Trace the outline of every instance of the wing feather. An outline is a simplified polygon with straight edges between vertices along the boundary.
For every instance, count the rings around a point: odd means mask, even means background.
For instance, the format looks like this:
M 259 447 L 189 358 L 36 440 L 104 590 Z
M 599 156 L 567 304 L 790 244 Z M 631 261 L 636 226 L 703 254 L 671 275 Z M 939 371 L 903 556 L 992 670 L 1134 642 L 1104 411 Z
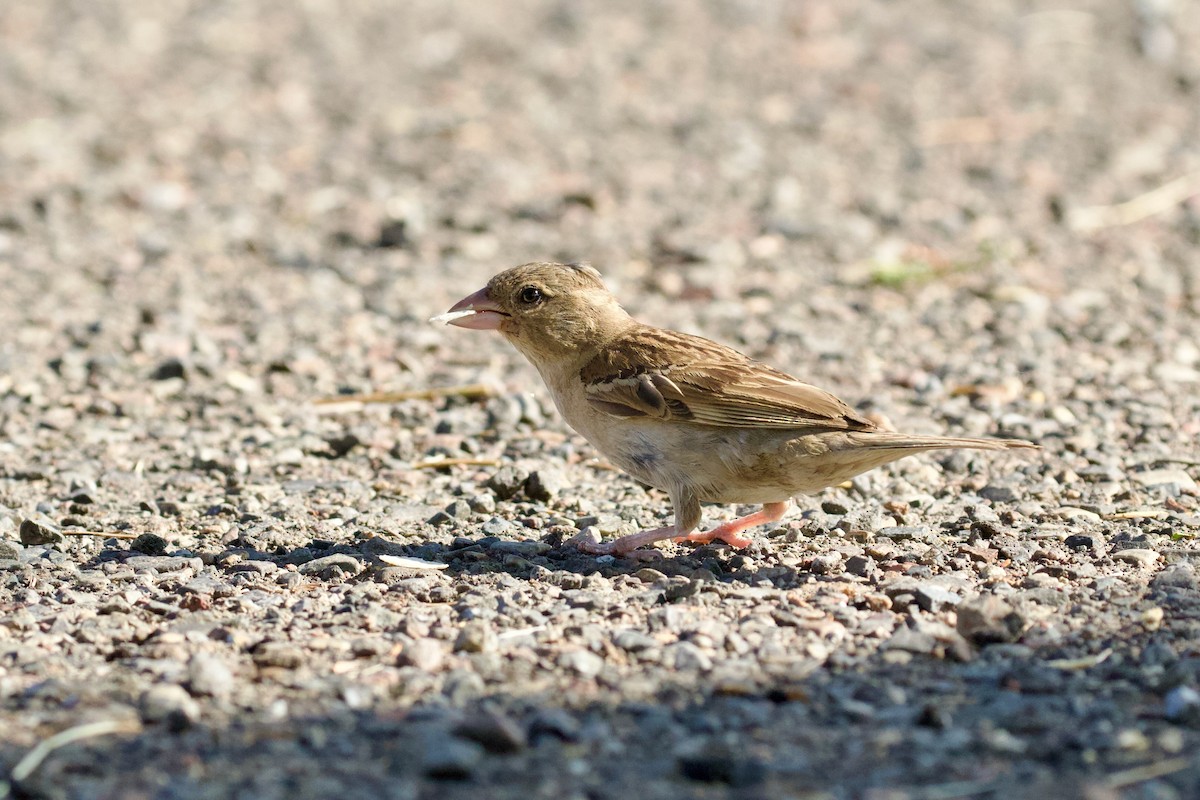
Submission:
M 704 425 L 785 429 L 866 430 L 876 427 L 835 396 L 754 360 L 730 348 L 696 336 L 643 326 L 604 350 L 583 367 L 580 374 L 588 401 L 597 409 L 617 417 L 643 417 Z

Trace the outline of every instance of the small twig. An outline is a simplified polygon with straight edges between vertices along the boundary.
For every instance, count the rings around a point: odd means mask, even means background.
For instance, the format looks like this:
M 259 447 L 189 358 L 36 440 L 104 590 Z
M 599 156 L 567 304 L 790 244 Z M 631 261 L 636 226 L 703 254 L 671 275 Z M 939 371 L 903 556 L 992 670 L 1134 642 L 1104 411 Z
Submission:
M 1071 659 L 1056 659 L 1045 662 L 1046 666 L 1064 671 L 1078 671 L 1090 668 L 1096 666 L 1105 661 L 1112 655 L 1112 648 L 1106 648 L 1106 649 L 1094 655 Z
M 26 780 L 54 750 L 79 740 L 117 733 L 138 733 L 141 729 L 139 722 L 129 720 L 105 720 L 72 727 L 51 736 L 37 744 L 15 765 L 11 772 L 11 778 L 14 783 L 18 784 Z
M 545 625 L 541 625 L 526 628 L 503 631 L 498 634 L 498 640 L 503 641 L 520 638 L 538 633 L 547 629 Z
M 1105 786 L 1116 789 L 1122 788 L 1178 772 L 1190 767 L 1190 759 L 1179 757 L 1111 773 L 1104 781 Z
M 395 556 L 387 554 L 381 554 L 377 557 L 384 563 L 392 566 L 418 570 L 442 570 L 447 569 L 449 565 L 445 563 L 432 561 L 413 557 L 401 556 Z
M 984 144 L 996 141 L 1017 141 L 1028 137 L 1049 120 L 1049 114 L 1036 113 L 995 116 L 973 116 L 927 120 L 921 123 L 918 134 L 918 144 L 923 147 L 932 147 L 957 144 Z
M 470 400 L 486 399 L 497 394 L 493 388 L 485 384 L 470 384 L 450 387 L 433 387 L 428 389 L 355 395 L 343 395 L 321 398 L 314 401 L 315 405 L 335 405 L 345 403 L 376 404 L 395 403 L 411 400 L 431 400 L 443 397 L 463 397 Z
M 1141 195 L 1119 204 L 1081 208 L 1070 213 L 1069 222 L 1072 229 L 1080 231 L 1089 231 L 1107 227 L 1128 225 L 1167 211 L 1195 196 L 1200 194 L 1200 170 L 1184 175 Z
M 495 459 L 463 457 L 465 458 L 447 458 L 430 460 L 414 463 L 412 469 L 434 469 L 452 466 L 499 466 L 499 461 Z
M 82 531 L 78 530 L 63 530 L 61 535 L 80 536 L 92 536 L 105 538 L 109 538 L 133 540 L 137 538 L 138 534 L 132 534 L 108 532 Z

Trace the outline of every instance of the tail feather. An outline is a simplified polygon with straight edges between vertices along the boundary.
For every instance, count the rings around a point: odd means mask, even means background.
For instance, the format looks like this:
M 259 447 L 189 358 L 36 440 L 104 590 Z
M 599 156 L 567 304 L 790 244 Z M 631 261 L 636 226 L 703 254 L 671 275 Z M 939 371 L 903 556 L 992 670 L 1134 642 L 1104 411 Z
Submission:
M 874 449 L 921 451 L 926 450 L 949 449 L 1004 450 L 1015 449 L 1042 449 L 1039 445 L 1023 440 L 1009 439 L 950 437 L 914 435 L 880 431 L 850 433 L 855 444 Z

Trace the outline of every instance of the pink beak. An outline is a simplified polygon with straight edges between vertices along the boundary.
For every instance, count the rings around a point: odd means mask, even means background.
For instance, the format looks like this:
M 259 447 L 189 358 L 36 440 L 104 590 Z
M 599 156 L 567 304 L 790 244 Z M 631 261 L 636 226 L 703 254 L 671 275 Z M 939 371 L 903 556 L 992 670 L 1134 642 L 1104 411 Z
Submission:
M 447 315 L 465 311 L 475 311 L 470 315 L 446 320 L 448 324 L 470 329 L 489 330 L 498 329 L 502 323 L 509 315 L 501 311 L 499 306 L 492 301 L 485 287 L 459 301 L 448 310 Z

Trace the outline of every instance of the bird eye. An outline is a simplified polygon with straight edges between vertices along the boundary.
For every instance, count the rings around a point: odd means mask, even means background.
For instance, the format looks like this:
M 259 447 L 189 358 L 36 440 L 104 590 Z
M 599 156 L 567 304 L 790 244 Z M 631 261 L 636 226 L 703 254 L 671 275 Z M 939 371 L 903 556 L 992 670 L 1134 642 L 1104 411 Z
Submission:
M 532 305 L 541 301 L 543 297 L 541 290 L 533 286 L 526 286 L 520 292 L 519 297 L 522 303 Z

